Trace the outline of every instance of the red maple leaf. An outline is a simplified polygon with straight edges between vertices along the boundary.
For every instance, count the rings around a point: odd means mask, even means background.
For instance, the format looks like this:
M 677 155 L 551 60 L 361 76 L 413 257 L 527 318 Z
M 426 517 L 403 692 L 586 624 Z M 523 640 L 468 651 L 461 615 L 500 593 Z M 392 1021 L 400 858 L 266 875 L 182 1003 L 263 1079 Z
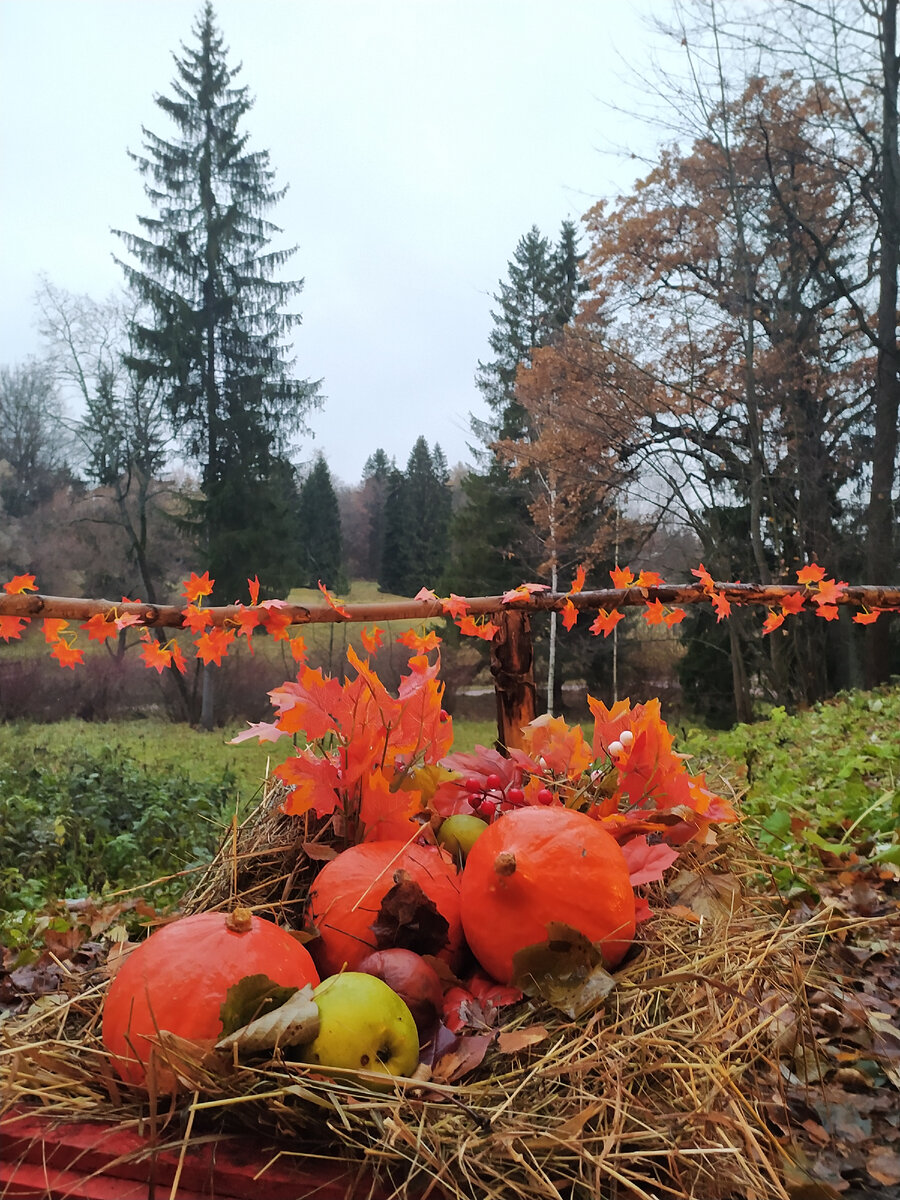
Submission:
M 651 844 L 646 834 L 631 838 L 622 843 L 620 847 L 628 865 L 632 887 L 661 880 L 666 870 L 675 862 L 679 855 L 677 850 L 663 842 Z
M 22 630 L 27 623 L 27 619 L 19 617 L 2 615 L 0 618 L 0 638 L 8 642 L 12 639 L 21 637 Z
M 215 580 L 210 580 L 208 570 L 202 576 L 198 576 L 192 571 L 189 579 L 183 581 L 183 590 L 181 594 L 185 596 L 190 604 L 194 604 L 198 598 L 211 594 Z
M 653 602 L 646 604 L 645 608 L 644 617 L 648 625 L 658 625 L 664 622 L 666 609 L 658 599 Z
M 785 595 L 781 601 L 781 608 L 784 613 L 796 615 L 803 607 L 806 599 L 803 593 L 798 592 Z
M 563 625 L 566 630 L 570 630 L 576 623 L 578 619 L 578 611 L 571 599 L 567 599 L 561 612 Z
M 466 615 L 469 611 L 469 605 L 466 599 L 451 592 L 449 598 L 441 600 L 443 613 L 450 615 L 455 619 Z
M 605 609 L 601 609 L 590 627 L 590 632 L 596 636 L 602 632 L 604 637 L 608 637 L 618 623 L 623 619 L 625 614 L 620 610 L 616 609 L 609 613 Z
M 687 614 L 684 609 L 678 607 L 668 612 L 664 618 L 665 624 L 671 628 L 675 625 L 680 624 L 685 618 Z
M 197 657 L 205 664 L 213 663 L 217 666 L 221 665 L 222 657 L 227 655 L 229 646 L 236 636 L 234 629 L 226 629 L 220 626 L 202 634 L 195 641 Z
M 55 643 L 50 655 L 57 658 L 61 666 L 70 668 L 74 670 L 75 665 L 79 665 L 83 663 L 83 651 L 60 639 Z
M 767 616 L 762 628 L 762 632 L 764 635 L 772 632 L 784 623 L 785 617 L 784 612 L 777 612 L 771 609 L 768 616 Z
M 804 584 L 816 583 L 820 581 L 824 578 L 826 573 L 825 569 L 814 563 L 805 566 L 797 571 L 797 578 L 799 583 Z
M 32 574 L 20 574 L 13 577 L 13 579 L 3 585 L 5 591 L 9 594 L 20 594 L 30 591 L 37 591 L 35 576 Z
M 46 643 L 53 644 L 59 637 L 62 630 L 67 629 L 70 623 L 66 620 L 62 619 L 44 618 L 42 628 Z
M 862 625 L 875 623 L 881 611 L 876 609 L 871 611 L 865 611 L 856 613 L 853 618 L 854 622 Z
M 96 613 L 86 622 L 82 624 L 81 628 L 87 630 L 90 639 L 102 642 L 111 637 L 115 637 L 118 632 L 115 620 L 107 614 Z
M 635 578 L 630 568 L 626 566 L 622 568 L 617 567 L 610 571 L 610 574 L 614 588 L 627 588 L 633 583 Z
M 384 630 L 376 625 L 371 628 L 371 630 L 367 627 L 362 628 L 360 636 L 362 643 L 367 653 L 372 654 L 376 652 L 382 643 Z

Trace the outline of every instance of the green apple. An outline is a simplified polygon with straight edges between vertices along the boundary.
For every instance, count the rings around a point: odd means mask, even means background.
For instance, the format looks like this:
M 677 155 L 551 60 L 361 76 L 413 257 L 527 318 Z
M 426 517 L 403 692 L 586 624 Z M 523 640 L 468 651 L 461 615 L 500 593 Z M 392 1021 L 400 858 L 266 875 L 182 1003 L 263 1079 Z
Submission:
M 313 990 L 313 998 L 319 1010 L 319 1032 L 314 1040 L 302 1048 L 302 1061 L 325 1068 L 343 1068 L 386 1076 L 409 1076 L 415 1071 L 419 1060 L 419 1039 L 416 1024 L 406 1002 L 381 979 L 362 972 L 347 971 L 326 978 Z
M 489 826 L 485 821 L 476 816 L 462 813 L 451 815 L 442 822 L 437 833 L 438 842 L 455 858 L 464 860 L 477 839 Z

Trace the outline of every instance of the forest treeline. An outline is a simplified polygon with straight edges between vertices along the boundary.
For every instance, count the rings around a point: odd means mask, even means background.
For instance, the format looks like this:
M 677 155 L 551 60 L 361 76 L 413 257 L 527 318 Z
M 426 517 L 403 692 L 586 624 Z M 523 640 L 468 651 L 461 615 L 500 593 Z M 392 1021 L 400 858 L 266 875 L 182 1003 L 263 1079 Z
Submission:
M 483 360 L 472 367 L 487 415 L 472 419 L 472 466 L 449 464 L 424 427 L 401 463 L 374 446 L 359 482 L 335 481 L 325 458 L 304 452 L 308 418 L 323 399 L 323 384 L 298 377 L 290 337 L 303 280 L 282 281 L 294 249 L 274 249 L 282 232 L 265 216 L 282 196 L 265 151 L 252 151 L 242 123 L 251 106 L 208 3 L 199 13 L 169 94 L 156 100 L 174 131 L 165 137 L 147 131 L 134 163 L 144 178 L 150 215 L 137 217 L 138 232 L 115 232 L 126 283 L 121 296 L 101 302 L 42 281 L 36 298 L 46 353 L 0 370 L 0 559 L 8 571 L 33 570 L 46 592 L 169 599 L 186 569 L 208 568 L 223 599 L 239 597 L 254 572 L 272 596 L 321 581 L 339 592 L 354 578 L 376 579 L 384 591 L 412 595 L 423 585 L 458 594 L 494 594 L 532 579 L 565 589 L 578 563 L 598 587 L 617 563 L 634 562 L 682 577 L 701 560 L 717 579 L 788 580 L 804 562 L 820 561 L 835 578 L 861 583 L 896 583 L 900 236 L 896 0 L 785 0 L 772 6 L 696 0 L 679 7 L 679 26 L 655 31 L 674 54 L 646 75 L 662 146 L 629 191 L 550 231 L 525 229 L 493 294 L 492 327 Z M 900 670 L 897 623 L 884 616 L 869 628 L 805 617 L 762 637 L 763 612 L 736 610 L 727 623 L 698 608 L 669 637 L 668 655 L 689 704 L 721 722 L 750 718 L 759 699 L 806 705 L 842 687 L 877 682 Z M 555 660 L 548 704 L 565 676 L 608 680 L 630 648 L 574 630 L 557 640 L 550 624 L 536 627 L 540 672 Z M 75 394 L 80 415 L 65 414 L 62 397 Z

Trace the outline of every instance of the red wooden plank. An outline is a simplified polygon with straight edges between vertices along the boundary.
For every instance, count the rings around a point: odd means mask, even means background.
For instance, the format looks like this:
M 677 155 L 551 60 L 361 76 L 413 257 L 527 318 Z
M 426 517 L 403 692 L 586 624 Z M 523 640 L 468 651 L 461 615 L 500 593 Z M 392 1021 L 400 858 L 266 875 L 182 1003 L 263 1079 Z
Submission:
M 389 1194 L 355 1169 L 312 1158 L 304 1162 L 293 1154 L 278 1156 L 278 1148 L 250 1137 L 232 1136 L 202 1143 L 192 1142 L 179 1167 L 180 1147 L 155 1151 L 151 1140 L 113 1123 L 59 1122 L 20 1107 L 0 1119 L 0 1198 L 26 1197 L 53 1200 L 66 1196 L 73 1200 L 146 1199 L 152 1186 L 167 1196 L 177 1172 L 179 1179 L 178 1200 L 215 1196 L 217 1200 L 256 1200 L 262 1194 L 269 1200 L 346 1200 L 362 1188 L 374 1200 Z

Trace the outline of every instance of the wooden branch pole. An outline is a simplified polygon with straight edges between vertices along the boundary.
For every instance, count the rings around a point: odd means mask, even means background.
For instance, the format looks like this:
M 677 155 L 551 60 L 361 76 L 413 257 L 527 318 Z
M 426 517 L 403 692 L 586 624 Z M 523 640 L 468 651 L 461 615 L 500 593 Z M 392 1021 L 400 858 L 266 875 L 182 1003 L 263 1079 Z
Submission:
M 507 610 L 498 615 L 499 630 L 492 640 L 490 669 L 494 682 L 497 709 L 498 747 L 502 750 L 522 747 L 522 729 L 536 717 L 536 690 L 533 667 L 534 659 L 530 617 L 527 611 Z

